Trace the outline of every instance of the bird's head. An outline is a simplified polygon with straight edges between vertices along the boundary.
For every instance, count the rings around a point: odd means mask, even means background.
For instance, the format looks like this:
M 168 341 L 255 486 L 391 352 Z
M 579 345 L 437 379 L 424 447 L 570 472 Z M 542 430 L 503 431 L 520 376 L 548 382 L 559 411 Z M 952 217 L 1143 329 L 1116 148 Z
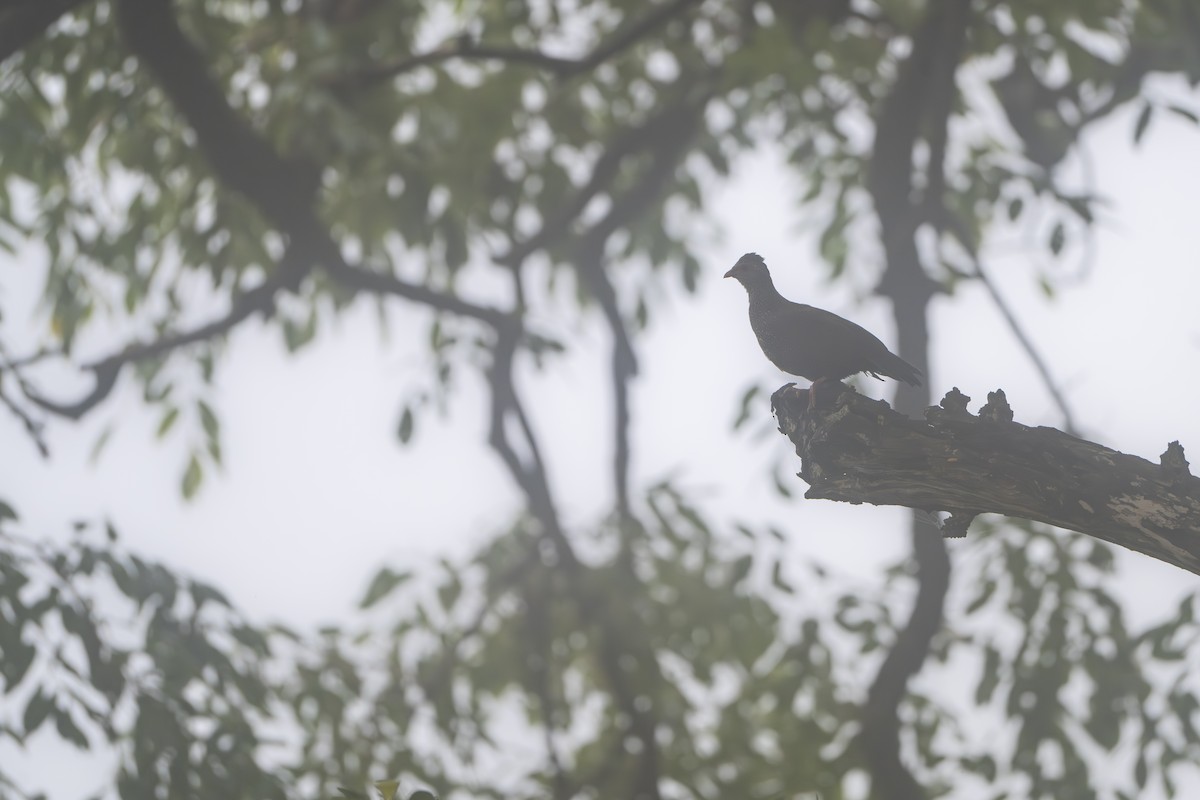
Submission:
M 754 286 L 765 284 L 771 284 L 770 274 L 763 258 L 755 253 L 747 253 L 740 258 L 731 269 L 725 273 L 724 278 L 734 278 L 748 289 Z

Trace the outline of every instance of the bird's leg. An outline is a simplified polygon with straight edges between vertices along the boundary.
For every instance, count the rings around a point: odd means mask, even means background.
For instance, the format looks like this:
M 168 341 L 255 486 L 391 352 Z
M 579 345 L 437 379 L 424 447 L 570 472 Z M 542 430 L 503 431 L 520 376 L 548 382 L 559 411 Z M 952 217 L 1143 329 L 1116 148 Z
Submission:
M 820 377 L 813 381 L 809 389 L 809 395 L 808 410 L 811 411 L 815 409 L 816 391 L 818 386 L 822 383 L 828 380 L 826 377 Z

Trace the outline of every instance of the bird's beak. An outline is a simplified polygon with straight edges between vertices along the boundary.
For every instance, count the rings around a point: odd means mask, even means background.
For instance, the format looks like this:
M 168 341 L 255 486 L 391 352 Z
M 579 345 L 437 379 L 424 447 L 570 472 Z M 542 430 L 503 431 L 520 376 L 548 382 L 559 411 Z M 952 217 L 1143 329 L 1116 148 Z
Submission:
M 734 268 L 732 268 L 726 272 L 723 277 L 725 278 L 729 278 L 734 277 Z

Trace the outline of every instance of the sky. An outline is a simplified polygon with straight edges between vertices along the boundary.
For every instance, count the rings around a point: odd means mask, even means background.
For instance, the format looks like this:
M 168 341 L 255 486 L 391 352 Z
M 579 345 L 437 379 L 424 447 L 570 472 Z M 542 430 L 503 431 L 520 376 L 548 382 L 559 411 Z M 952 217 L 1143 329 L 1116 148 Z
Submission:
M 0 489 L 21 514 L 26 535 L 65 538 L 74 519 L 107 516 L 115 522 L 126 546 L 220 586 L 252 619 L 312 626 L 348 618 L 372 574 L 384 564 L 405 569 L 468 553 L 520 508 L 520 497 L 486 443 L 484 386 L 476 377 L 464 378 L 446 419 L 421 418 L 413 445 L 400 448 L 394 433 L 404 397 L 423 370 L 426 312 L 399 306 L 390 343 L 382 343 L 370 308 L 362 307 L 324 327 L 313 347 L 289 358 L 277 332 L 254 321 L 231 337 L 210 398 L 223 423 L 225 468 L 208 476 L 193 502 L 181 502 L 178 484 L 197 425 L 181 423 L 163 443 L 154 438 L 158 418 L 146 412 L 130 380 L 84 422 L 53 421 L 47 434 L 53 457 L 43 461 L 12 416 L 0 412 Z M 787 531 L 791 563 L 814 558 L 871 586 L 882 580 L 881 567 L 908 551 L 904 512 L 799 498 L 781 500 L 767 471 L 777 459 L 799 471 L 790 443 L 774 431 L 766 398 L 753 409 L 757 438 L 729 430 L 743 390 L 755 380 L 772 389 L 790 380 L 765 361 L 750 332 L 742 287 L 720 276 L 746 250 L 764 255 L 784 295 L 840 313 L 894 342 L 887 303 L 870 295 L 869 263 L 851 285 L 829 283 L 814 253 L 814 235 L 793 200 L 800 192 L 784 176 L 780 154 L 769 149 L 739 162 L 734 179 L 714 192 L 712 212 L 721 229 L 694 298 L 675 295 L 661 307 L 641 345 L 641 372 L 633 389 L 635 487 L 669 475 L 701 493 L 716 519 L 770 522 Z M 1012 231 L 986 253 L 991 273 L 1061 383 L 1085 438 L 1156 461 L 1168 442 L 1179 439 L 1195 463 L 1200 452 L 1200 417 L 1195 413 L 1200 349 L 1200 227 L 1195 220 L 1195 187 L 1200 185 L 1199 130 L 1161 114 L 1136 150 L 1130 147 L 1136 109 L 1115 116 L 1086 138 L 1096 188 L 1108 198 L 1086 279 L 1066 284 L 1052 301 L 1038 288 L 1037 272 L 1077 272 L 1078 252 L 1054 267 Z M 607 335 L 598 318 L 574 324 L 575 353 L 524 386 L 568 523 L 585 527 L 611 506 Z M 930 383 L 935 400 L 955 385 L 980 405 L 992 389 L 1004 388 L 1018 423 L 1059 426 L 1060 417 L 1030 364 L 981 287 L 968 285 L 933 302 Z M 1138 555 L 1122 556 L 1120 577 L 1134 623 L 1168 614 L 1195 576 Z M 0 255 L 4 342 L 16 353 L 28 349 L 47 322 L 24 315 L 41 283 L 36 248 L 16 259 Z M 113 421 L 117 430 L 95 466 L 88 459 L 97 435 Z M 891 393 L 892 384 L 861 384 L 876 397 Z M 1160 81 L 1154 91 L 1179 97 L 1180 86 Z M 951 543 L 952 556 L 973 546 L 969 538 Z

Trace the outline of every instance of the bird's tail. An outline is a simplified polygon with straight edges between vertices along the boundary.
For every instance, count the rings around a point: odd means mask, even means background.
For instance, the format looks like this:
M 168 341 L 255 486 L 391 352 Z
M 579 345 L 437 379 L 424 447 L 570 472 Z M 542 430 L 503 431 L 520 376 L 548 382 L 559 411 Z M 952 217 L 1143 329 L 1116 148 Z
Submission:
M 920 386 L 924 380 L 922 371 L 894 354 L 887 352 L 885 361 L 875 370 L 879 373 L 914 386 Z

